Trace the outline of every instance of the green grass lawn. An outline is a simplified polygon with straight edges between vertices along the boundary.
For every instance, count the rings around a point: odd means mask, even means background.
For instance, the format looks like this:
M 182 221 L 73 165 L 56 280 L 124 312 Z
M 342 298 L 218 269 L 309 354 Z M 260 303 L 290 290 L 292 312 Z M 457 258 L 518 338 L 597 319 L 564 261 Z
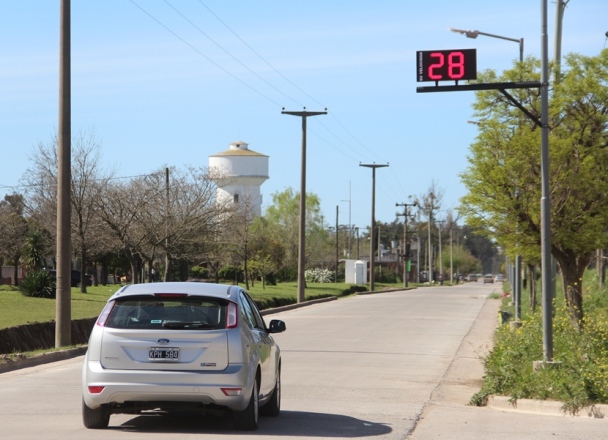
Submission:
M 23 296 L 19 290 L 12 286 L 0 285 L 0 329 L 36 322 L 46 322 L 54 320 L 56 316 L 56 301 L 52 299 L 32 298 Z M 100 313 L 109 297 L 122 286 L 112 285 L 110 286 L 88 286 L 86 294 L 81 293 L 79 288 L 72 288 L 71 298 L 72 319 L 78 319 L 94 317 Z M 268 285 L 263 288 L 262 283 L 258 282 L 248 290 L 253 298 L 261 303 L 272 302 L 273 297 L 288 301 L 295 302 L 297 297 L 297 282 L 282 283 L 272 286 Z M 307 300 L 330 296 L 339 296 L 351 285 L 343 283 L 308 283 L 305 294 Z M 401 285 L 376 284 L 376 289 L 381 290 L 385 288 L 397 288 Z

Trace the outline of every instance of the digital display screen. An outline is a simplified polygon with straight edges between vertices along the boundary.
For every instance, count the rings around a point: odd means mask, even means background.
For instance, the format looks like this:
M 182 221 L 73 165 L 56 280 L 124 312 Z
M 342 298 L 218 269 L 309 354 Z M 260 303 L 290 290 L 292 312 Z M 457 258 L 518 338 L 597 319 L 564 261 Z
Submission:
M 476 49 L 458 49 L 451 50 L 417 51 L 416 57 L 417 61 L 417 82 L 434 81 L 448 81 L 469 80 L 477 78 L 476 55 Z

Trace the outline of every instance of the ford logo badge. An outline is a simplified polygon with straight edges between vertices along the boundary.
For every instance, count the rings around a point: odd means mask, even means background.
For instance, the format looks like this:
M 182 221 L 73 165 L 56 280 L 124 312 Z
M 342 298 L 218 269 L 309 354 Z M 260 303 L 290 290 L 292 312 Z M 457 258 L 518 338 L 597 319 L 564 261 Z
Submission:
M 161 339 L 157 340 L 157 343 L 162 345 L 166 345 L 170 343 L 170 340 L 168 339 L 162 338 L 164 339 Z

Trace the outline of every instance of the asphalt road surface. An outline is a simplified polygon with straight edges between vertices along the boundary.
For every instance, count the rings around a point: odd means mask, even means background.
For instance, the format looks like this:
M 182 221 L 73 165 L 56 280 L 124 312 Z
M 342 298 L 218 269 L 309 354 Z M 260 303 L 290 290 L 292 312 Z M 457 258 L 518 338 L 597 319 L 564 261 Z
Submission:
M 176 414 L 112 415 L 108 430 L 87 430 L 82 426 L 80 379 L 81 357 L 6 373 L 0 375 L 0 438 L 15 439 L 205 439 L 269 438 L 276 439 L 335 439 L 478 438 L 459 412 L 445 419 L 455 424 L 446 432 L 441 433 L 441 408 L 500 416 L 501 412 L 485 408 L 465 407 L 468 400 L 479 387 L 483 370 L 479 356 L 483 354 L 496 322 L 497 300 L 485 300 L 491 292 L 499 290 L 500 286 L 468 283 L 460 286 L 428 287 L 411 290 L 357 296 L 288 311 L 266 317 L 283 319 L 288 327 L 286 332 L 275 336 L 283 352 L 282 387 L 282 412 L 278 418 L 261 418 L 257 432 L 238 432 L 233 430 L 229 418 L 215 415 Z M 486 323 L 480 327 L 477 321 L 483 315 Z M 488 307 L 491 307 L 492 319 L 488 320 Z M 455 403 L 437 404 L 445 400 Z

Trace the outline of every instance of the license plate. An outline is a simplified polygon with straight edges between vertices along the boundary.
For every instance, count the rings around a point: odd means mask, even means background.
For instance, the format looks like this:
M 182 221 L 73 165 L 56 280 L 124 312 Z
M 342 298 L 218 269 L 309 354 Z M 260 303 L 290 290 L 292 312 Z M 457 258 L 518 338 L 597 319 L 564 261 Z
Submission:
M 154 347 L 149 349 L 149 360 L 179 360 L 179 348 Z

